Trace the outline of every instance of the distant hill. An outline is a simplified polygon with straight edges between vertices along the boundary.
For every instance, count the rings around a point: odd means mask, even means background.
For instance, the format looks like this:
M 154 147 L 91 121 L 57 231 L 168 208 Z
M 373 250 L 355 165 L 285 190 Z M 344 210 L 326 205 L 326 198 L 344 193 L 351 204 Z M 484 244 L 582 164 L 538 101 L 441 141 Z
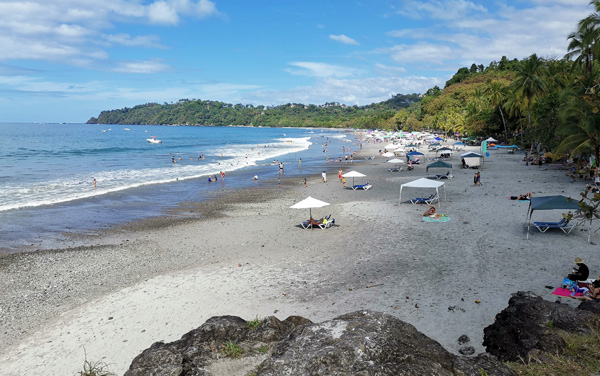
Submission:
M 218 101 L 187 99 L 182 99 L 175 103 L 151 103 L 125 108 L 101 112 L 99 116 L 88 120 L 87 124 L 107 124 L 204 125 L 218 126 L 237 125 L 283 127 L 342 127 L 375 128 L 379 127 L 392 117 L 399 110 L 410 106 L 421 101 L 421 94 L 398 94 L 385 101 L 364 106 L 349 106 L 335 102 L 318 105 L 312 104 L 308 105 L 292 103 L 276 106 L 258 106 L 238 104 L 230 104 Z

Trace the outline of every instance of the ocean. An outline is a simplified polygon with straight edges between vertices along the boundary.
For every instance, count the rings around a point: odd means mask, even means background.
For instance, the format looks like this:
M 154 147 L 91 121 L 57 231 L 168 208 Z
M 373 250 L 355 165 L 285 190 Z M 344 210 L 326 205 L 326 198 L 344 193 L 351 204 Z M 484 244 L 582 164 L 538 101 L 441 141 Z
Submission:
M 354 134 L 348 131 L 323 129 L 181 126 L 56 124 L 0 123 L 0 253 L 28 251 L 51 247 L 67 233 L 93 233 L 100 229 L 143 218 L 162 215 L 182 202 L 205 200 L 208 193 L 220 189 L 242 189 L 251 184 L 277 184 L 279 179 L 278 161 L 284 164 L 283 180 L 319 173 L 328 158 L 344 157 L 343 148 L 358 148 L 352 143 Z M 215 176 L 219 179 L 216 183 L 208 183 L 208 176 Z M 251 181 L 255 173 L 259 178 L 259 182 Z M 227 175 L 224 181 L 220 176 L 221 170 Z M 149 143 L 154 138 L 163 143 Z

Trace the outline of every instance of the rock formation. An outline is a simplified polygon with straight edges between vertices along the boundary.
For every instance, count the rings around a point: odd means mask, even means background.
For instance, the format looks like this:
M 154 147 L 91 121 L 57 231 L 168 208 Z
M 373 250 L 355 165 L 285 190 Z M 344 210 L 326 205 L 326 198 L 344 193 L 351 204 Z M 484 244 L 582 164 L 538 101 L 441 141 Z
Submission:
M 285 374 L 293 375 L 481 375 L 483 370 L 489 376 L 514 375 L 511 371 L 494 357 L 484 354 L 474 357 L 462 357 L 451 354 L 438 343 L 416 330 L 413 326 L 387 314 L 368 311 L 362 311 L 340 316 L 332 320 L 317 324 L 299 317 L 291 317 L 283 321 L 271 316 L 263 320 L 257 328 L 252 328 L 242 318 L 232 316 L 214 317 L 198 328 L 186 334 L 179 340 L 168 344 L 156 343 L 136 357 L 125 376 L 149 375 L 181 376 L 238 375 L 272 376 Z M 235 344 L 239 350 L 240 359 L 224 359 L 228 345 Z
M 503 361 L 509 361 L 528 360 L 529 356 L 541 351 L 555 354 L 560 352 L 566 345 L 563 339 L 553 331 L 548 329 L 554 328 L 577 333 L 586 333 L 590 330 L 588 324 L 595 317 L 594 310 L 598 311 L 598 301 L 584 302 L 577 310 L 568 305 L 545 300 L 540 297 L 528 292 L 518 292 L 511 297 L 508 307 L 496 316 L 494 323 L 484 329 L 484 340 L 483 344 L 488 352 Z

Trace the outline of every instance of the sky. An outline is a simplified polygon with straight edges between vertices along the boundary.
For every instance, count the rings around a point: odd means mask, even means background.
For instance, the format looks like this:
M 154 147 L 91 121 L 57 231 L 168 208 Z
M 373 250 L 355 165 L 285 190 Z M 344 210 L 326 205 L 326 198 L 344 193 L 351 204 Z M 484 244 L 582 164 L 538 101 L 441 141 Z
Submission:
M 218 100 L 223 102 L 271 106 L 288 103 L 319 104 L 337 102 L 349 105 L 363 105 L 383 101 L 396 94 L 423 93 L 436 85 L 441 88 L 459 68 L 499 61 L 502 57 L 522 59 L 534 53 L 543 58 L 562 58 L 566 52 L 568 34 L 575 31 L 577 22 L 594 11 L 586 0 L 294 0 L 0 0 L 0 122 L 84 122 L 104 111 L 153 102 L 169 103 L 184 99 Z

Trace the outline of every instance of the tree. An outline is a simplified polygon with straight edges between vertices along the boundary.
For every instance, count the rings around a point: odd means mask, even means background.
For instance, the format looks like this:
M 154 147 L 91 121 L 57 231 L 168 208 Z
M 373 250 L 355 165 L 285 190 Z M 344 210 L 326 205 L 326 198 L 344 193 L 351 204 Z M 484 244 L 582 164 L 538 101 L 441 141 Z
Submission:
M 512 84 L 512 88 L 522 103 L 522 107 L 527 109 L 527 124 L 528 132 L 531 128 L 531 110 L 533 105 L 536 101 L 546 90 L 547 86 L 543 78 L 544 62 L 538 58 L 535 53 L 528 58 L 524 60 L 517 66 L 516 77 Z M 531 151 L 533 149 L 535 142 L 532 142 Z
M 600 97 L 591 84 L 598 80 L 594 78 L 588 78 L 588 86 L 579 86 L 564 91 L 561 100 L 564 103 L 560 112 L 561 125 L 557 130 L 557 134 L 566 136 L 559 145 L 555 151 L 559 154 L 570 152 L 575 155 L 585 156 L 586 155 L 594 155 L 597 167 L 600 160 L 600 118 L 598 115 L 598 106 L 600 103 Z
M 575 62 L 584 66 L 585 68 L 586 76 L 590 76 L 592 73 L 594 59 L 598 54 L 599 45 L 598 42 L 598 27 L 600 24 L 591 22 L 581 24 L 579 29 L 575 32 L 570 33 L 568 36 L 569 43 L 567 49 L 569 51 L 565 56 L 565 58 L 571 59 L 575 56 Z
M 486 92 L 489 97 L 490 104 L 495 108 L 499 110 L 504 128 L 505 138 L 508 142 L 508 131 L 506 123 L 502 109 L 502 105 L 504 104 L 506 95 L 506 85 L 504 85 L 499 81 L 494 81 L 488 80 L 486 87 Z

